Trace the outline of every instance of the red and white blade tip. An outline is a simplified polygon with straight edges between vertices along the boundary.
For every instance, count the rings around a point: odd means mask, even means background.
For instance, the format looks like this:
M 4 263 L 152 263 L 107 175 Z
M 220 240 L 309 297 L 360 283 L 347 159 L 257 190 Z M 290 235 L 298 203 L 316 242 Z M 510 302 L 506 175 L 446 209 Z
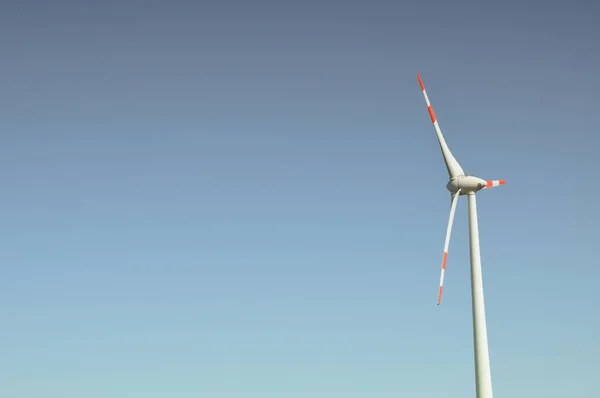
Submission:
M 486 188 L 489 188 L 498 186 L 506 184 L 506 181 L 504 180 L 487 180 L 486 183 Z
M 425 90 L 424 85 L 421 78 L 420 74 L 417 71 L 416 75 L 417 74 L 418 79 L 420 86 L 420 87 L 422 91 Z
M 442 262 L 442 266 L 440 282 L 437 304 L 440 305 L 442 296 L 443 286 L 444 276 L 446 268 L 447 256 L 447 251 L 444 251 L 443 256 Z

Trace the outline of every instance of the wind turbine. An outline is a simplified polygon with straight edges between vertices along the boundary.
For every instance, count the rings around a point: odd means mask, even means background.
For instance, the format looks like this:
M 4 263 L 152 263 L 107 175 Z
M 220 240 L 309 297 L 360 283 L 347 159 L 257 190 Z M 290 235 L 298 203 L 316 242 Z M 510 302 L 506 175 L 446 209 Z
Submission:
M 475 176 L 465 174 L 462 168 L 452 154 L 446 143 L 431 105 L 419 73 L 416 74 L 436 133 L 449 176 L 449 181 L 446 186 L 451 195 L 451 206 L 444 247 L 438 296 L 438 306 L 441 301 L 447 257 L 454 216 L 458 198 L 467 194 L 468 200 L 469 232 L 471 273 L 471 285 L 472 305 L 476 391 L 476 398 L 493 398 L 485 313 L 479 239 L 476 200 L 476 192 L 485 189 L 505 184 L 505 180 L 484 180 Z

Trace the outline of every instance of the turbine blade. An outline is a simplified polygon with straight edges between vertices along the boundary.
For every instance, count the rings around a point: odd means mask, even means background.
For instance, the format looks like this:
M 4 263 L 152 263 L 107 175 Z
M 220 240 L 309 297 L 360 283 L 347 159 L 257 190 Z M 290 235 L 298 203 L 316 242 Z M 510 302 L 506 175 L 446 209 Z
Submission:
M 447 229 L 443 253 L 441 273 L 439 290 L 438 295 L 438 305 L 440 304 L 442 295 L 443 288 L 444 274 L 445 274 L 447 257 L 452 229 L 455 212 L 459 196 L 460 196 L 460 189 L 452 196 L 452 200 L 449 219 Z
M 506 181 L 504 180 L 487 180 L 486 182 L 486 186 L 482 189 L 489 188 L 490 188 L 506 184 Z
M 443 156 L 448 172 L 450 179 L 460 176 L 465 174 L 462 168 L 452 154 L 446 143 L 433 110 L 423 83 L 420 74 L 417 73 L 418 80 L 427 105 L 431 120 L 433 124 Z

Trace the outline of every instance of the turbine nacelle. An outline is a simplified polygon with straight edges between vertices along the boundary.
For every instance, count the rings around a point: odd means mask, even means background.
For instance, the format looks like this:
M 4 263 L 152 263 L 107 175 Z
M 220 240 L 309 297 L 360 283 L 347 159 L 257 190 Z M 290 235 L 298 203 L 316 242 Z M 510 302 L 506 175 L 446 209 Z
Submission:
M 484 180 L 478 177 L 465 175 L 466 176 L 460 176 L 450 180 L 446 186 L 448 190 L 453 195 L 460 190 L 460 195 L 465 195 L 472 192 L 476 192 L 483 189 L 505 184 L 505 180 Z

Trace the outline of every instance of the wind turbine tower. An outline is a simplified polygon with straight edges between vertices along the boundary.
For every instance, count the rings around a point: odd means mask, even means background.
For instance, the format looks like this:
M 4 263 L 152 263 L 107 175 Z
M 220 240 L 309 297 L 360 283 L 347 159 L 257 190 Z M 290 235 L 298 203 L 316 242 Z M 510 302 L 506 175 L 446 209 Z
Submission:
M 442 261 L 440 282 L 438 294 L 438 306 L 441 301 L 447 257 L 454 216 L 459 196 L 467 196 L 468 203 L 471 285 L 474 347 L 475 374 L 476 384 L 476 398 L 493 398 L 491 374 L 484 303 L 484 299 L 477 214 L 476 193 L 481 190 L 506 184 L 504 180 L 484 180 L 475 176 L 465 174 L 461 166 L 454 157 L 446 143 L 433 110 L 420 75 L 416 73 L 441 150 L 449 176 L 449 181 L 446 186 L 451 196 L 451 206 L 444 247 Z

